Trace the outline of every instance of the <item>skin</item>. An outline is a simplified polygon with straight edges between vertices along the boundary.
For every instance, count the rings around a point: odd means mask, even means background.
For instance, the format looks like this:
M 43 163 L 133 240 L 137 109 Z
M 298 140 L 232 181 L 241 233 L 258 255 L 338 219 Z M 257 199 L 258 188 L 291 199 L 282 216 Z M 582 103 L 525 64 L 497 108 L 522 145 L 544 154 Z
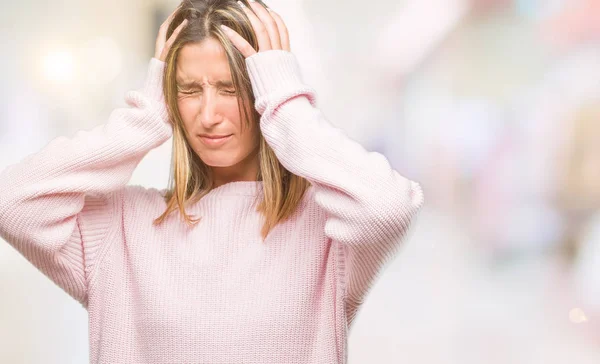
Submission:
M 178 88 L 178 108 L 187 133 L 188 143 L 205 164 L 211 167 L 216 187 L 232 181 L 251 181 L 256 179 L 259 166 L 258 159 L 259 132 L 257 124 L 253 123 L 247 128 L 240 115 L 240 110 L 225 51 L 219 42 L 210 37 L 198 44 L 187 44 L 179 53 L 176 73 Z M 210 140 L 201 135 L 231 135 L 228 139 L 218 145 L 209 145 Z
M 216 39 L 208 38 L 200 43 L 186 45 L 180 52 L 177 65 L 178 105 L 187 134 L 188 142 L 204 163 L 211 167 L 216 187 L 230 182 L 256 180 L 259 165 L 258 156 L 259 129 L 257 125 L 245 127 L 241 118 L 235 89 L 230 84 L 232 80 L 224 49 Z M 288 30 L 280 16 L 270 9 L 268 10 L 256 2 L 250 2 L 251 9 L 239 4 L 248 15 L 258 39 L 259 49 L 255 50 L 250 44 L 237 33 L 226 26 L 222 27 L 234 46 L 247 58 L 257 53 L 272 50 L 290 50 Z M 155 58 L 164 61 L 169 48 L 183 27 L 187 24 L 187 20 L 183 21 L 167 41 L 165 35 L 173 14 L 160 27 L 156 45 Z M 227 139 L 217 145 L 211 145 L 209 140 L 201 135 L 230 135 Z

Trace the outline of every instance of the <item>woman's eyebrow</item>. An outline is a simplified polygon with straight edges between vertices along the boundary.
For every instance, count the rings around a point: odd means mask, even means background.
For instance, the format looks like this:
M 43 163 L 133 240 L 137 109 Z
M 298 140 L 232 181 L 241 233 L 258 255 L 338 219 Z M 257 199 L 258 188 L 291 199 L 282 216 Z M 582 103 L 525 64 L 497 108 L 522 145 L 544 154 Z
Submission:
M 177 81 L 177 87 L 181 89 L 197 88 L 201 88 L 202 84 L 201 83 L 197 81 L 181 82 Z M 232 81 L 228 80 L 220 80 L 214 83 L 214 85 L 218 87 L 232 87 L 234 86 Z

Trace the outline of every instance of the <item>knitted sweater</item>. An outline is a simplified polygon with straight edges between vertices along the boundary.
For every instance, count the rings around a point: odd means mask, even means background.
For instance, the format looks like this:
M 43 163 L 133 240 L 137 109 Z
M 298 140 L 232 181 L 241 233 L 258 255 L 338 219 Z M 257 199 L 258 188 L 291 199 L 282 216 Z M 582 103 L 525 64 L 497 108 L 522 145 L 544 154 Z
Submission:
M 264 137 L 286 169 L 312 183 L 293 216 L 273 229 L 263 243 L 260 233 L 263 220 L 254 203 L 262 191 L 262 181 L 242 181 L 223 184 L 186 209 L 189 214 L 203 218 L 197 226 L 189 227 L 174 213 L 162 225 L 154 226 L 151 222 L 165 211 L 164 190 L 127 185 L 136 166 L 148 152 L 173 136 L 162 91 L 164 63 L 152 57 L 143 89 L 126 93 L 127 106 L 113 110 L 107 123 L 86 131 L 78 131 L 73 138 L 57 137 L 40 151 L 5 169 L 0 175 L 0 236 L 89 311 L 90 362 L 115 364 L 152 363 L 311 363 L 345 363 L 347 359 L 347 336 L 358 309 L 383 268 L 393 257 L 423 201 L 421 187 L 393 170 L 384 155 L 368 151 L 328 122 L 316 107 L 316 92 L 304 84 L 296 57 L 288 51 L 275 50 L 258 53 L 246 59 Z

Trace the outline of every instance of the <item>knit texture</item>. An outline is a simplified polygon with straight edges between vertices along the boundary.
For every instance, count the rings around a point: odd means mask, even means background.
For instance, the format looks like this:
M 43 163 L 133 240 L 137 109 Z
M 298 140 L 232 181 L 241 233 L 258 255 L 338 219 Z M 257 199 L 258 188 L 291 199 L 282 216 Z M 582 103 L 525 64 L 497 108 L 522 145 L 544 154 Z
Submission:
M 262 181 L 242 181 L 223 184 L 186 209 L 189 214 L 203 218 L 199 224 L 190 228 L 174 213 L 162 225 L 154 226 L 151 222 L 165 211 L 164 190 L 127 185 L 136 166 L 147 153 L 173 136 L 161 87 L 165 63 L 151 58 L 144 88 L 126 93 L 127 107 L 113 110 L 107 123 L 87 131 L 78 131 L 73 138 L 57 137 L 40 151 L 0 172 L 0 236 L 53 281 L 85 307 L 89 314 L 90 363 L 130 364 L 135 363 L 346 363 L 348 331 L 365 297 L 387 263 L 391 261 L 424 199 L 420 186 L 396 173 L 383 155 L 366 150 L 327 121 L 316 106 L 316 91 L 303 83 L 298 63 L 292 52 L 271 49 L 245 59 L 256 100 L 255 107 L 261 115 L 260 129 L 285 169 L 312 182 L 294 216 L 274 228 L 263 243 L 260 234 L 263 218 L 256 210 L 256 199 L 262 195 Z

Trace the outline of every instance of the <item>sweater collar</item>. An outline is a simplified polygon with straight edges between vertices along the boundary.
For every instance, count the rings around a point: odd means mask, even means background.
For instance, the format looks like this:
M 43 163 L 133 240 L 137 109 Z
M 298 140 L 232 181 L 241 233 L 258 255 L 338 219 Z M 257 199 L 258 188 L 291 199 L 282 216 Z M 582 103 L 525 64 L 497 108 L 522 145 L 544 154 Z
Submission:
M 226 183 L 218 187 L 212 189 L 206 196 L 224 196 L 239 195 L 256 196 L 262 191 L 263 185 L 263 181 L 235 181 Z

